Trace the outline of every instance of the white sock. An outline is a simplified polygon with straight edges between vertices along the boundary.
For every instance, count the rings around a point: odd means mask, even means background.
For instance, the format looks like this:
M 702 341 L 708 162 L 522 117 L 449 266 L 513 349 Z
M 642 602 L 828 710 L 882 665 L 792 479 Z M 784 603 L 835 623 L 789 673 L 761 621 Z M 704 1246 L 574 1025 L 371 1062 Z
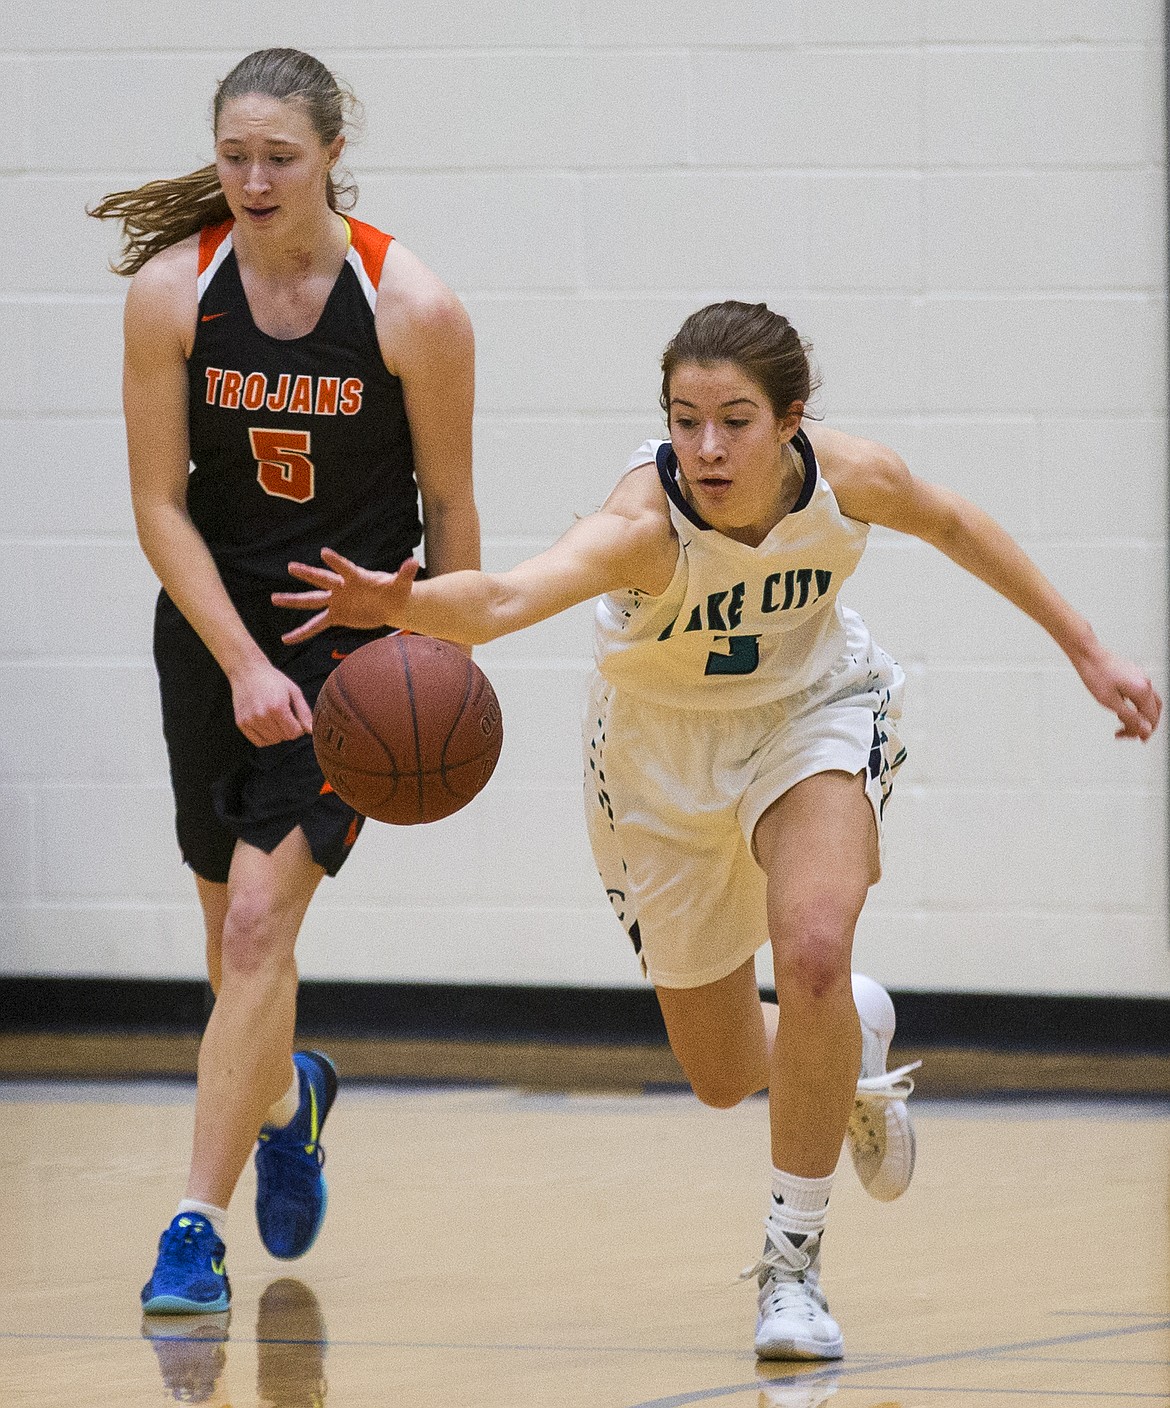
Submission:
M 179 1202 L 176 1215 L 192 1214 L 202 1218 L 210 1224 L 220 1240 L 224 1240 L 224 1230 L 227 1213 L 227 1209 L 197 1200 L 185 1198 Z
M 266 1127 L 281 1128 L 287 1127 L 295 1117 L 298 1111 L 300 1102 L 300 1089 L 299 1076 L 294 1065 L 291 1085 L 282 1098 L 273 1103 L 265 1115 L 263 1122 Z
M 782 1235 L 798 1247 L 811 1237 L 819 1237 L 825 1226 L 829 1197 L 834 1178 L 833 1174 L 820 1178 L 803 1178 L 774 1168 L 772 1174 L 772 1202 L 766 1225 L 769 1236 L 776 1242 Z

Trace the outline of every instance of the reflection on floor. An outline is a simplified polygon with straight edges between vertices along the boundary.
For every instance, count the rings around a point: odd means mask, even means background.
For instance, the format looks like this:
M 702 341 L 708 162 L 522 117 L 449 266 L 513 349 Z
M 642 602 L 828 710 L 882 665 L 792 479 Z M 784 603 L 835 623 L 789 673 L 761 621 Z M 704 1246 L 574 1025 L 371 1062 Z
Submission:
M 330 1213 L 318 1244 L 298 1263 L 276 1263 L 262 1251 L 253 1225 L 251 1169 L 230 1214 L 227 1239 L 234 1308 L 226 1316 L 142 1318 L 136 1297 L 185 1175 L 193 1090 L 188 1084 L 0 1085 L 4 1126 L 4 1296 L 0 1306 L 0 1387 L 5 1408 L 121 1408 L 192 1402 L 234 1408 L 665 1408 L 713 1404 L 721 1408 L 1002 1408 L 1170 1403 L 1170 1256 L 1167 1239 L 1170 1109 L 1164 1102 L 918 1102 L 919 1165 L 911 1191 L 892 1206 L 869 1201 L 845 1160 L 836 1182 L 825 1256 L 825 1288 L 846 1336 L 846 1358 L 836 1365 L 757 1365 L 750 1349 L 755 1296 L 735 1278 L 757 1249 L 768 1184 L 766 1109 L 762 1100 L 716 1114 L 687 1096 L 562 1096 L 489 1088 L 344 1087 L 327 1131 Z

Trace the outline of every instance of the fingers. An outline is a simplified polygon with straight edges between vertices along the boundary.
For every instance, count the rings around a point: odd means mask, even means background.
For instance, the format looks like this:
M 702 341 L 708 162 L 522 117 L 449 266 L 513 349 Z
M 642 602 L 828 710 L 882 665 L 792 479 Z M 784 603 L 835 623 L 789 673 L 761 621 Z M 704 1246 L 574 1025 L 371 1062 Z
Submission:
M 307 640 L 317 635 L 330 624 L 329 613 L 327 609 L 321 611 L 302 624 L 281 635 L 281 639 L 284 644 L 293 645 Z
M 307 610 L 326 607 L 331 599 L 333 593 L 329 590 L 321 590 L 306 592 L 271 592 L 271 600 L 274 605 L 285 608 Z
M 305 734 L 311 733 L 313 726 L 313 713 L 300 689 L 295 689 L 290 699 L 293 715 Z
M 1147 678 L 1142 686 L 1132 691 L 1125 686 L 1118 686 L 1119 703 L 1114 708 L 1121 725 L 1114 735 L 1119 738 L 1132 737 L 1146 741 L 1151 737 L 1159 722 L 1163 701 Z
M 327 589 L 344 585 L 345 578 L 340 574 L 318 566 L 290 561 L 287 568 L 289 575 L 319 587 Z M 353 564 L 346 564 L 352 568 Z M 345 558 L 340 561 L 346 562 Z
M 240 726 L 246 738 L 256 746 L 267 747 L 299 737 L 311 731 L 312 724 L 311 711 L 308 715 L 307 727 L 298 716 L 294 706 L 272 714 L 252 719 Z M 301 704 L 307 707 L 302 697 Z

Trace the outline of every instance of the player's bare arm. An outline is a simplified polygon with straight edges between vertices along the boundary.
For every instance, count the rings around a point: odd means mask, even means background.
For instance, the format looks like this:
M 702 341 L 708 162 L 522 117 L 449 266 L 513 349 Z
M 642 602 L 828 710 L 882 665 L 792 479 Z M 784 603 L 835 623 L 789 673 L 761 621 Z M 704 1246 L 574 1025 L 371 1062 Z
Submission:
M 187 240 L 157 255 L 133 277 L 126 301 L 123 394 L 133 507 L 142 548 L 165 590 L 202 639 L 232 683 L 237 724 L 251 741 L 261 746 L 296 736 L 311 729 L 311 714 L 300 690 L 270 664 L 245 628 L 226 591 L 207 545 L 189 517 L 186 501 L 189 460 L 187 428 L 187 367 L 196 315 L 196 240 Z
M 1120 725 L 1116 736 L 1148 739 L 1158 724 L 1162 703 L 1149 678 L 1136 666 L 1105 649 L 1088 622 L 1061 595 L 1012 537 L 988 514 L 952 491 L 917 479 L 895 452 L 881 445 L 820 426 L 809 432 L 818 460 L 844 514 L 858 520 L 907 533 L 931 544 L 960 566 L 1004 596 L 1047 631 L 1066 654 L 1095 700 L 1116 714 Z
M 474 405 L 474 342 L 470 319 L 457 297 L 408 250 L 395 240 L 387 251 L 376 311 L 378 338 L 387 367 L 402 383 L 422 507 L 425 557 L 429 576 L 480 566 L 480 534 L 472 481 L 472 417 Z
M 417 564 L 409 561 L 395 573 L 372 572 L 355 565 L 329 548 L 322 551 L 324 567 L 290 562 L 289 573 L 316 589 L 308 592 L 273 593 L 272 601 L 279 606 L 317 612 L 310 620 L 282 636 L 288 644 L 307 639 L 333 624 L 369 629 L 386 623 L 466 644 L 479 644 L 519 630 L 608 591 L 632 586 L 656 596 L 668 586 L 677 560 L 677 543 L 651 465 L 627 475 L 600 510 L 579 520 L 550 548 L 504 573 L 460 571 L 416 582 Z

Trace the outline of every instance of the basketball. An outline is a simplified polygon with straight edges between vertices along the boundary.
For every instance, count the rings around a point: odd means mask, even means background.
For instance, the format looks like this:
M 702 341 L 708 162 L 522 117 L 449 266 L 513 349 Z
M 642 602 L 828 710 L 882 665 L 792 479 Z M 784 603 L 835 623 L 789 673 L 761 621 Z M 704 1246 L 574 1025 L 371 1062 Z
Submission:
M 328 782 L 343 801 L 367 817 L 398 826 L 437 821 L 461 809 L 481 791 L 493 773 L 502 747 L 502 716 L 494 688 L 476 664 L 451 643 L 421 635 L 398 632 L 363 645 L 348 655 L 326 680 L 314 708 L 313 743 L 318 762 Z

